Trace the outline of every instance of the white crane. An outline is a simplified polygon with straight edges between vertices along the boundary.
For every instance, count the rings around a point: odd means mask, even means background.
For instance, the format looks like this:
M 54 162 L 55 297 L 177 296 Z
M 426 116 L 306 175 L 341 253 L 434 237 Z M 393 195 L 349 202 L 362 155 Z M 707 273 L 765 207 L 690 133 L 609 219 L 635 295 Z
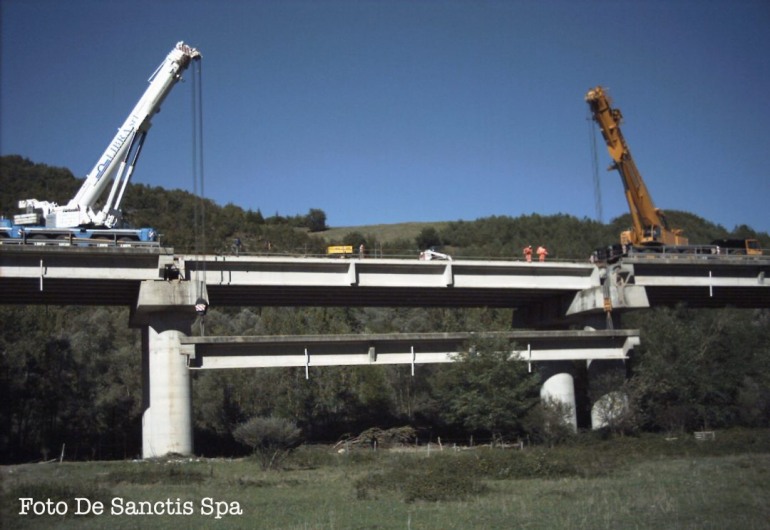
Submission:
M 120 205 L 127 185 L 132 175 L 153 116 L 160 110 L 160 106 L 191 62 L 201 58 L 198 50 L 179 41 L 150 77 L 148 87 L 88 175 L 76 195 L 64 206 L 54 202 L 31 199 L 19 201 L 19 207 L 28 212 L 14 217 L 14 224 L 22 228 L 21 233 L 53 238 L 72 235 L 67 229 L 111 229 L 120 225 L 121 218 Z M 157 237 L 154 231 L 134 230 L 133 239 L 153 240 Z M 100 208 L 98 204 L 108 187 L 110 193 Z

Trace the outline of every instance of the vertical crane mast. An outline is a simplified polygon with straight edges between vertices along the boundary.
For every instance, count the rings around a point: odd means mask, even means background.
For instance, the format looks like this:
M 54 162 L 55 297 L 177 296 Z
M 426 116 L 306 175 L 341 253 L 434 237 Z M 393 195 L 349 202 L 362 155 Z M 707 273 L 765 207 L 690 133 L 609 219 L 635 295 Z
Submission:
M 20 208 L 38 209 L 42 211 L 46 228 L 68 228 L 82 226 L 91 226 L 112 228 L 120 222 L 119 206 L 124 192 L 132 174 L 153 116 L 160 110 L 160 106 L 192 60 L 200 58 L 200 53 L 194 48 L 179 42 L 149 79 L 149 86 L 144 93 L 84 181 L 76 195 L 63 207 L 55 203 L 30 199 L 19 203 Z M 99 210 L 97 204 L 109 186 L 110 190 L 108 198 Z
M 598 86 L 588 91 L 585 97 L 594 119 L 600 128 L 614 165 L 608 169 L 617 169 L 620 173 L 633 224 L 633 230 L 621 234 L 621 243 L 625 245 L 657 246 L 670 245 L 688 245 L 688 240 L 681 235 L 681 230 L 669 228 L 666 218 L 663 212 L 655 207 L 651 197 L 633 159 L 620 129 L 622 118 L 620 110 L 611 108 L 609 100 L 603 88 Z

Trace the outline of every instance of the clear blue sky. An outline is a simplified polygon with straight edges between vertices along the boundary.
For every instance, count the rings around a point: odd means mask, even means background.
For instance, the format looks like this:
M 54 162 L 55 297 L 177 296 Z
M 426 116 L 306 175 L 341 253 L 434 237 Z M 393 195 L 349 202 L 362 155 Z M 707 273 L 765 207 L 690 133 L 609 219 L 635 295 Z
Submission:
M 268 215 L 302 215 L 312 208 L 324 209 L 331 227 L 419 221 L 471 220 L 492 215 L 556 214 L 595 218 L 590 121 L 583 95 L 594 85 L 605 85 L 625 118 L 623 131 L 658 208 L 689 211 L 730 229 L 741 224 L 770 232 L 770 4 L 767 0 L 531 1 L 424 1 L 70 0 L 1 0 L 0 5 L 0 153 L 20 155 L 85 177 L 146 87 L 147 78 L 178 40 L 199 48 L 203 56 L 204 195 L 222 205 L 230 203 Z M 134 178 L 136 182 L 192 191 L 192 92 L 190 83 L 177 85 L 154 121 Z M 618 174 L 605 171 L 610 159 L 599 136 L 598 152 L 604 222 L 627 211 Z

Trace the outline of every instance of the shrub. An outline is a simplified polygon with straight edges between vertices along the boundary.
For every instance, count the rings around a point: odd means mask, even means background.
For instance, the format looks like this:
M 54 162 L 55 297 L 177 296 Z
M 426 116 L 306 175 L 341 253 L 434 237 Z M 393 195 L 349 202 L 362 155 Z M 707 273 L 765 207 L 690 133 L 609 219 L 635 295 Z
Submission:
M 412 457 L 395 462 L 391 462 L 392 466 L 385 472 L 371 472 L 355 482 L 357 500 L 376 498 L 377 491 L 389 491 L 400 493 L 406 502 L 425 501 L 433 502 L 462 500 L 474 495 L 480 495 L 488 490 L 476 474 L 463 472 L 462 468 L 453 467 L 452 462 L 456 460 L 450 456 L 446 458 L 435 458 L 423 460 L 416 460 Z
M 448 452 L 427 458 L 416 455 L 401 455 L 396 458 L 388 458 L 388 466 L 386 470 L 370 472 L 355 482 L 357 499 L 373 499 L 379 491 L 390 491 L 400 493 L 406 502 L 462 500 L 485 493 L 488 489 L 483 481 L 540 478 L 550 479 L 580 475 L 580 471 L 576 466 L 543 450 L 529 451 L 494 449 L 479 449 L 466 452 Z
M 301 431 L 292 421 L 283 418 L 273 417 L 261 417 L 257 416 L 239 425 L 233 432 L 233 436 L 238 442 L 251 447 L 264 470 L 276 467 L 302 442 Z
M 539 403 L 529 411 L 524 421 L 525 427 L 532 441 L 553 446 L 575 438 L 575 434 L 569 423 L 569 418 L 572 414 L 572 408 L 568 405 L 550 399 Z
M 403 488 L 405 502 L 412 502 L 420 500 L 432 502 L 462 500 L 472 496 L 479 495 L 486 492 L 488 488 L 476 477 L 460 474 L 444 466 L 440 467 L 430 473 L 413 473 L 409 474 Z

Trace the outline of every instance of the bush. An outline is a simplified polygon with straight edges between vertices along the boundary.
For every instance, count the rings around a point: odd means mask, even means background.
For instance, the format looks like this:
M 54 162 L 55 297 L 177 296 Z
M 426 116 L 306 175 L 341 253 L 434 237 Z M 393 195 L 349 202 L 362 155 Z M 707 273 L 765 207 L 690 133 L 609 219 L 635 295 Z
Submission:
M 233 436 L 238 442 L 251 447 L 264 470 L 270 469 L 279 465 L 302 442 L 301 431 L 291 420 L 275 417 L 258 417 L 253 418 L 238 426 L 233 432 Z
M 413 473 L 408 476 L 403 488 L 405 502 L 412 502 L 421 500 L 434 502 L 443 501 L 463 500 L 471 496 L 479 495 L 486 492 L 488 488 L 476 477 L 462 475 L 446 467 L 438 467 L 434 472 L 425 474 Z
M 474 495 L 479 495 L 486 492 L 487 488 L 475 474 L 468 474 L 452 466 L 452 455 L 445 458 L 434 458 L 423 460 L 407 458 L 394 463 L 386 472 L 372 472 L 355 482 L 357 500 L 375 499 L 378 491 L 389 491 L 400 493 L 406 502 L 425 501 L 433 502 L 462 500 Z
M 539 403 L 529 411 L 524 421 L 525 427 L 532 441 L 548 445 L 552 447 L 559 444 L 564 443 L 574 438 L 575 434 L 569 423 L 569 418 L 572 414 L 572 408 L 568 405 L 550 399 Z
M 536 478 L 549 479 L 581 475 L 579 469 L 564 459 L 544 450 L 526 451 L 482 448 L 465 452 L 447 452 L 426 458 L 422 456 L 408 454 L 388 459 L 386 470 L 371 472 L 355 482 L 357 499 L 376 499 L 377 491 L 390 491 L 400 493 L 406 502 L 462 500 L 488 492 L 485 480 L 508 480 Z

